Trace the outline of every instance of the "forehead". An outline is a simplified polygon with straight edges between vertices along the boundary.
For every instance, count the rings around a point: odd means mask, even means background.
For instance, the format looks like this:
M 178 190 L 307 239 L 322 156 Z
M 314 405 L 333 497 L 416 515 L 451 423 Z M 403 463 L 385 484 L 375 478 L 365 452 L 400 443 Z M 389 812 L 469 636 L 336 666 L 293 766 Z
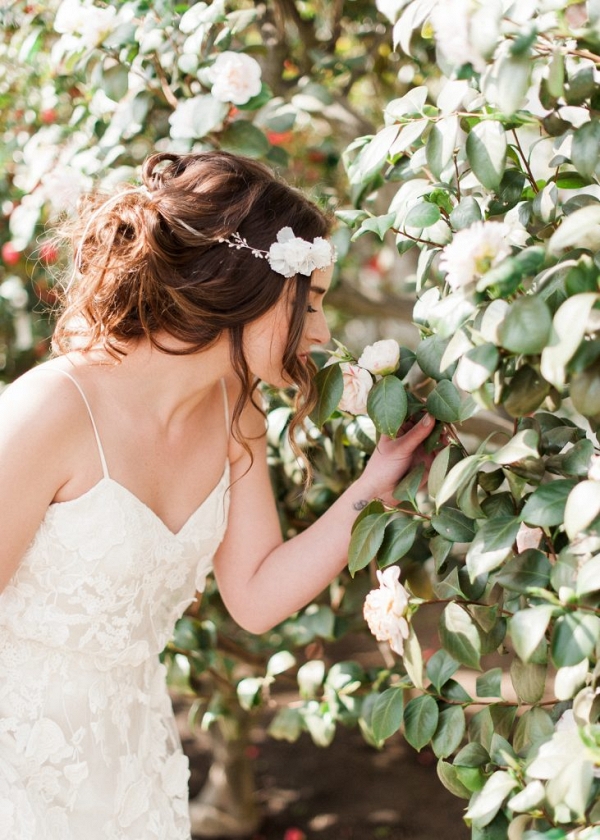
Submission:
M 325 295 L 329 289 L 331 283 L 333 272 L 333 264 L 323 269 L 316 269 L 312 272 L 310 290 L 317 295 Z

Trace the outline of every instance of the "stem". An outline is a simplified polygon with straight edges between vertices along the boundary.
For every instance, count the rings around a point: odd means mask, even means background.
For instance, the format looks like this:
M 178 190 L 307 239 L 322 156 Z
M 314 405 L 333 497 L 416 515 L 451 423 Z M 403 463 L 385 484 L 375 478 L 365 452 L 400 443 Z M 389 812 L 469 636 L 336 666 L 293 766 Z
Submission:
M 517 134 L 516 129 L 512 129 L 512 133 L 515 140 L 516 146 L 518 150 L 523 161 L 523 163 L 533 190 L 537 194 L 539 190 L 528 161 L 524 153 L 522 148 Z

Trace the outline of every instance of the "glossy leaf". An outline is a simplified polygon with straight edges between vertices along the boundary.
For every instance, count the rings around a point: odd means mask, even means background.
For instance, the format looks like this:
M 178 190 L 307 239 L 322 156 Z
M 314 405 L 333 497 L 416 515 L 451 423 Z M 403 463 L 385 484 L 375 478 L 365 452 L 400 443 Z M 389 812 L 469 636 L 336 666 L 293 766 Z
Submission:
M 443 380 L 437 384 L 435 388 L 428 396 L 426 402 L 427 411 L 438 420 L 451 423 L 456 422 L 460 419 L 460 410 L 461 400 L 459 392 L 453 384 L 447 380 Z
M 432 740 L 432 747 L 435 754 L 438 758 L 445 758 L 455 752 L 461 743 L 465 734 L 466 729 L 465 714 L 461 706 L 451 706 L 441 711 L 439 715 L 438 725 Z
M 406 393 L 403 384 L 394 376 L 384 376 L 370 389 L 367 401 L 367 411 L 378 431 L 390 437 L 395 437 L 406 417 L 408 405 Z
M 518 611 L 509 619 L 509 630 L 516 652 L 523 661 L 527 663 L 544 637 L 552 616 L 554 609 L 551 605 L 540 605 Z
M 557 667 L 572 666 L 591 656 L 600 637 L 600 617 L 590 613 L 574 612 L 559 617 L 556 621 L 551 642 L 551 653 L 553 662 Z
M 439 717 L 439 712 L 437 704 L 433 697 L 424 694 L 411 699 L 406 705 L 404 712 L 404 730 L 405 738 L 412 747 L 419 751 L 430 742 L 437 728 Z
M 455 603 L 451 603 L 446 606 L 440 620 L 439 636 L 444 648 L 454 659 L 467 666 L 478 669 L 481 651 L 481 640 L 476 626 L 468 612 L 462 607 Z
M 520 514 L 521 520 L 532 526 L 550 527 L 561 524 L 564 518 L 567 499 L 576 482 L 570 479 L 558 479 L 536 489 L 528 498 Z
M 468 159 L 476 176 L 483 186 L 490 190 L 495 190 L 500 186 L 506 163 L 507 140 L 504 127 L 499 121 L 485 120 L 472 127 L 467 137 L 466 150 Z
M 352 533 L 348 554 L 348 565 L 351 575 L 368 565 L 377 553 L 383 541 L 386 526 L 389 516 L 385 514 L 371 514 L 363 519 Z
M 404 706 L 403 691 L 400 687 L 391 687 L 379 695 L 373 706 L 371 717 L 371 729 L 376 740 L 381 743 L 398 731 L 402 723 Z
M 419 528 L 419 521 L 414 519 L 401 518 L 388 521 L 381 546 L 378 552 L 378 566 L 382 569 L 397 562 L 405 556 L 410 550 L 415 540 L 417 532 Z
M 342 372 L 338 364 L 333 364 L 324 368 L 318 372 L 314 380 L 318 395 L 315 407 L 311 413 L 311 419 L 319 429 L 326 422 L 336 409 L 342 397 L 344 386 Z

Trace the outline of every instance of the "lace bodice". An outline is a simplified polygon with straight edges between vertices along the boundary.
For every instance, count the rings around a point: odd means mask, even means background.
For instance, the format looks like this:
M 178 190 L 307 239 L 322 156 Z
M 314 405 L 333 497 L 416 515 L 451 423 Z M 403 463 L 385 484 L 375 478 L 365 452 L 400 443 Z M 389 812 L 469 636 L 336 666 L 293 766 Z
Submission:
M 160 653 L 173 631 L 175 621 L 191 603 L 197 590 L 202 590 L 216 550 L 223 536 L 227 515 L 229 472 L 227 465 L 220 480 L 207 498 L 175 535 L 156 514 L 127 489 L 109 477 L 105 477 L 85 494 L 71 501 L 51 505 L 11 582 L 0 595 L 0 627 L 10 631 L 14 638 L 37 641 L 94 658 L 96 667 L 105 668 L 115 664 L 137 665 L 150 655 Z
M 0 840 L 190 840 L 187 781 L 189 770 L 179 742 L 165 680 L 165 669 L 158 657 L 173 631 L 175 622 L 203 586 L 227 524 L 229 472 L 227 463 L 218 484 L 177 533 L 173 533 L 149 507 L 109 475 L 99 436 L 90 410 L 104 472 L 103 478 L 81 497 L 50 506 L 10 583 L 0 595 Z

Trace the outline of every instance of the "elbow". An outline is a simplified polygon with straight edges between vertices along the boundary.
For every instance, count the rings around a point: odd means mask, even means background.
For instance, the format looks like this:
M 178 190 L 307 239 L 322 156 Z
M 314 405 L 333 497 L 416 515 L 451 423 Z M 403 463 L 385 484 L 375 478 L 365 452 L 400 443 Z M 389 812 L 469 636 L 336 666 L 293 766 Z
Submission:
M 230 611 L 230 615 L 239 626 L 248 633 L 259 636 L 264 634 L 272 630 L 277 625 L 278 621 L 269 620 L 268 617 L 257 614 L 249 614 L 244 611 Z

